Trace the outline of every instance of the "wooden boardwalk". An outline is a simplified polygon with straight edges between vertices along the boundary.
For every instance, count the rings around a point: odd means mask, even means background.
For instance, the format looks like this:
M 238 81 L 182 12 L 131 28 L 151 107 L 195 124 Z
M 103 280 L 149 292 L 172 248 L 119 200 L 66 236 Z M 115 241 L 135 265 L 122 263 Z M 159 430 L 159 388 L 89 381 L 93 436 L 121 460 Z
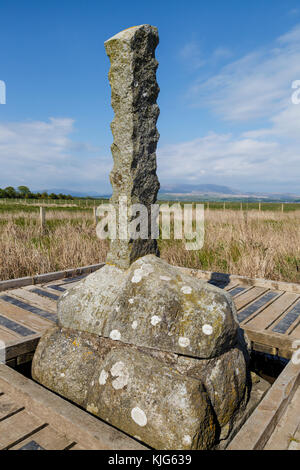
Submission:
M 184 272 L 207 281 L 228 291 L 233 297 L 238 313 L 238 319 L 242 328 L 246 331 L 251 343 L 253 350 L 279 356 L 290 359 L 296 347 L 295 341 L 300 339 L 300 285 L 281 282 L 277 282 L 233 276 L 217 273 L 211 273 L 183 268 Z M 30 278 L 0 282 L 0 353 L 5 347 L 5 358 L 8 365 L 14 366 L 31 360 L 40 337 L 44 331 L 56 322 L 57 301 L 64 292 L 72 287 L 89 273 L 98 269 L 104 264 L 63 272 L 53 273 Z
M 141 444 L 21 375 L 9 367 L 31 361 L 40 337 L 45 330 L 56 323 L 57 302 L 60 296 L 90 273 L 100 268 L 103 264 L 79 269 L 10 281 L 0 282 L 0 362 L 6 361 L 6 365 L 0 363 L 0 449 L 64 449 L 68 450 L 83 449 L 145 449 Z M 247 332 L 253 350 L 269 353 L 290 359 L 300 344 L 295 342 L 300 339 L 300 285 L 247 278 L 180 268 L 185 272 L 205 280 L 226 290 L 232 295 L 238 312 L 238 319 L 242 328 Z M 287 366 L 253 413 L 229 445 L 228 449 L 300 449 L 300 366 L 295 366 L 291 360 Z

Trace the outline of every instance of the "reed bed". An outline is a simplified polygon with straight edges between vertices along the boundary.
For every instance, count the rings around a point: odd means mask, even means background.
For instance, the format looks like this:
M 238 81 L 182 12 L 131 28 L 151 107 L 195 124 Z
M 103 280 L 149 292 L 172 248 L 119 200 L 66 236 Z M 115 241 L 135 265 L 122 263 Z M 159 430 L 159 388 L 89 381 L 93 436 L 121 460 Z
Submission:
M 205 210 L 205 239 L 203 249 L 195 251 L 187 251 L 183 242 L 179 240 L 158 240 L 162 258 L 173 264 L 197 269 L 292 282 L 300 282 L 300 211 L 286 212 L 226 210 Z M 82 211 L 58 211 L 54 209 L 47 211 L 47 227 L 43 230 L 39 227 L 38 212 L 1 212 L 0 217 L 0 276 L 1 280 L 55 271 L 97 263 L 105 260 L 109 242 L 99 240 L 96 236 L 92 210 Z

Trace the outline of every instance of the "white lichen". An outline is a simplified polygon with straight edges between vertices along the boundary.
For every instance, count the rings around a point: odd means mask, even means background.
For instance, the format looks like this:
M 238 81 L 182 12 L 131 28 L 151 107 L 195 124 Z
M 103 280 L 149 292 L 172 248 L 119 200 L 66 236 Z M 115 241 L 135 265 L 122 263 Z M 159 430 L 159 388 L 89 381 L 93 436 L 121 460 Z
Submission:
M 136 269 L 134 272 L 134 274 L 131 280 L 133 284 L 134 283 L 139 283 L 142 279 L 143 275 L 142 277 L 142 269 Z
M 108 373 L 104 370 L 102 370 L 99 377 L 99 384 L 101 385 L 105 385 L 108 377 Z
M 156 315 L 154 315 L 154 317 L 153 315 L 151 319 L 151 323 L 154 327 L 155 326 L 159 323 L 161 322 L 161 317 L 160 317 Z
M 134 407 L 131 412 L 131 416 L 134 422 L 140 426 L 142 427 L 146 426 L 147 422 L 147 417 L 144 411 L 138 407 Z
M 164 281 L 171 281 L 171 278 L 167 276 L 160 276 L 160 279 Z
M 190 345 L 190 341 L 189 338 L 184 337 L 180 337 L 178 341 L 179 345 L 184 348 L 188 347 Z
M 121 336 L 121 333 L 117 330 L 112 330 L 110 334 L 110 338 L 113 340 L 120 340 Z
M 211 335 L 213 332 L 213 327 L 211 325 L 207 324 L 205 324 L 204 326 L 203 324 L 202 330 L 205 335 Z
M 117 378 L 113 380 L 112 385 L 116 390 L 118 390 L 124 388 L 128 383 L 129 377 L 129 373 L 125 365 L 121 360 L 113 365 L 110 371 L 112 376 Z
M 183 286 L 181 289 L 181 290 L 184 294 L 188 295 L 192 293 L 192 288 L 189 286 Z

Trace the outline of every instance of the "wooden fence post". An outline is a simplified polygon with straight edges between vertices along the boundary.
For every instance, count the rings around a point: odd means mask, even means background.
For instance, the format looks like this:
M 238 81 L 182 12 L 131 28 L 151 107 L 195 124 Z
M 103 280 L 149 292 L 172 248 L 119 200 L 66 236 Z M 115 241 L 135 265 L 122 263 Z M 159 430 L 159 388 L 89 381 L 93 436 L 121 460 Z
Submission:
M 99 224 L 98 223 L 97 208 L 98 207 L 94 206 L 93 211 L 95 225 Z
M 45 227 L 45 208 L 41 206 L 40 209 L 40 226 L 43 231 Z

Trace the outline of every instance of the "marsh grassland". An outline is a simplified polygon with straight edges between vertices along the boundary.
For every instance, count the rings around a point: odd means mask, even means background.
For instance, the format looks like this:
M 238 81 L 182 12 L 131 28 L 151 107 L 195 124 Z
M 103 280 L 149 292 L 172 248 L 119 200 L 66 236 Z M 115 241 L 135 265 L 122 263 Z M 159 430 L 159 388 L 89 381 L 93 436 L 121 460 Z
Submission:
M 289 210 L 283 213 L 279 210 L 265 210 L 259 211 L 254 208 L 247 210 L 224 209 L 216 207 L 205 211 L 205 243 L 200 251 L 186 251 L 182 241 L 166 240 L 159 240 L 161 256 L 172 264 L 211 271 L 292 282 L 300 282 L 300 210 Z M 107 241 L 101 241 L 96 237 L 93 208 L 67 207 L 46 207 L 46 228 L 42 231 L 39 224 L 39 208 L 34 206 L 8 205 L 1 204 L 0 209 L 0 279 L 2 280 L 44 273 L 98 263 L 105 260 L 108 245 Z

